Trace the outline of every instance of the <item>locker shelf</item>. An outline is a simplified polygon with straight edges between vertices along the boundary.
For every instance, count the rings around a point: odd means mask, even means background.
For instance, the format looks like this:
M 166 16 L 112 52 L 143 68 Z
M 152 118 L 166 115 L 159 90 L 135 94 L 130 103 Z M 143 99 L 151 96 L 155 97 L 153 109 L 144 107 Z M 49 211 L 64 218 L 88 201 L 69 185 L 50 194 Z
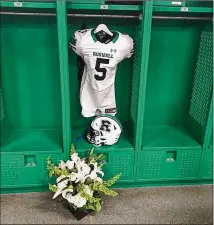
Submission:
M 10 152 L 39 151 L 47 151 L 58 152 L 62 152 L 61 131 L 58 129 L 30 129 L 32 130 L 26 129 L 28 130 L 13 130 L 9 131 L 2 144 L 1 148 L 1 152 Z
M 88 9 L 93 10 L 99 10 L 101 9 L 101 5 L 99 4 L 84 4 L 68 3 L 68 9 L 85 9 L 90 10 Z M 124 11 L 124 10 L 131 11 L 139 11 L 141 8 L 141 6 L 133 5 L 108 5 L 108 6 L 107 10 L 110 11 L 116 10 L 119 11 L 117 10 Z
M 181 127 L 170 126 L 166 126 L 164 127 L 148 127 L 144 129 L 143 138 L 143 149 L 165 148 L 167 147 L 172 148 L 174 147 L 182 149 L 187 149 L 194 148 L 194 149 L 198 148 L 200 149 L 201 147 L 199 143 L 195 141 L 187 131 Z
M 13 7 L 18 8 L 16 7 L 29 8 L 56 8 L 56 3 L 54 2 L 17 2 L 19 3 L 12 1 L 1 1 L 0 3 L 0 7 Z
M 124 130 L 120 137 L 119 142 L 111 146 L 108 146 L 96 147 L 97 150 L 111 151 L 112 150 L 133 150 L 133 146 L 131 142 L 128 134 L 126 130 Z M 75 145 L 75 149 L 80 150 L 89 150 L 94 146 L 88 142 L 87 141 L 84 137 L 83 135 L 85 127 L 83 128 L 81 128 L 74 130 L 73 135 L 73 142 Z
M 153 9 L 154 11 L 165 12 L 184 12 L 185 10 L 185 13 L 211 13 L 213 12 L 213 8 L 209 7 L 175 7 L 171 6 L 173 7 L 163 6 L 154 6 Z

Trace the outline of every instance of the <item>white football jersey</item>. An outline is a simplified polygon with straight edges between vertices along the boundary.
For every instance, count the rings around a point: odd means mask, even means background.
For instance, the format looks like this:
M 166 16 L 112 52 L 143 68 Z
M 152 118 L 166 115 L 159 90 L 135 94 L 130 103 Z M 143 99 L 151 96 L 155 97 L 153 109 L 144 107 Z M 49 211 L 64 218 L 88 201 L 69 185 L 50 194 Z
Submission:
M 85 117 L 91 117 L 100 114 L 106 114 L 115 115 L 116 113 L 115 90 L 114 85 L 116 72 L 118 63 L 122 61 L 123 59 L 132 57 L 133 51 L 133 40 L 129 35 L 123 34 L 119 32 L 115 32 L 114 38 L 108 43 L 102 43 L 96 39 L 94 32 L 95 29 L 87 29 L 85 30 L 79 30 L 75 32 L 74 37 L 75 41 L 76 41 L 75 45 L 69 44 L 72 48 L 78 55 L 82 57 L 85 63 L 84 72 L 82 78 L 80 92 L 80 101 L 82 108 L 82 115 Z

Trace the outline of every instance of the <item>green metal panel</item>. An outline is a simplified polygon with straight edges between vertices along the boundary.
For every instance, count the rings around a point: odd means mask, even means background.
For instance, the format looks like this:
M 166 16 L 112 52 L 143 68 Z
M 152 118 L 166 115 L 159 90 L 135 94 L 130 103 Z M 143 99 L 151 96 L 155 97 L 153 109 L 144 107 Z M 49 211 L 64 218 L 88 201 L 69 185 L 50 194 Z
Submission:
M 106 163 L 103 167 L 103 170 L 105 174 L 105 180 L 112 178 L 115 175 L 119 173 L 121 173 L 121 176 L 118 182 L 129 182 L 134 181 L 134 151 L 123 151 L 119 150 L 111 151 L 106 152 L 108 151 L 99 150 L 95 149 L 95 153 L 100 153 L 104 154 Z M 83 157 L 86 156 L 86 151 L 81 151 L 80 150 L 79 155 Z
M 211 7 L 176 7 L 160 6 L 154 6 L 153 10 L 155 11 L 164 12 L 180 12 L 184 13 L 182 12 L 189 13 L 211 13 L 213 12 L 213 8 Z
M 30 129 L 23 129 L 9 130 L 5 136 L 1 148 L 1 152 L 16 152 L 33 151 L 62 152 L 62 143 L 61 138 L 62 140 L 62 134 L 61 130 L 55 129 L 37 129 L 34 128 Z
M 202 31 L 199 49 L 197 64 L 196 68 L 192 94 L 190 108 L 189 114 L 203 127 L 205 126 L 207 120 L 210 102 L 210 100 L 212 95 L 212 91 L 213 65 L 213 35 L 212 28 L 208 28 L 210 29 L 205 29 Z
M 203 151 L 202 153 L 200 166 L 199 177 L 205 179 L 213 179 L 213 101 L 211 101 L 208 119 L 206 127 L 204 142 Z
M 204 154 L 203 162 L 202 166 L 201 170 L 202 168 L 202 175 L 201 177 L 205 179 L 213 179 L 213 146 L 210 146 L 206 151 Z
M 154 1 L 154 5 L 157 6 L 171 6 L 176 7 L 177 5 L 177 7 L 181 6 L 186 7 L 197 7 L 199 11 L 201 7 L 203 8 L 206 7 L 210 7 L 211 10 L 212 6 L 212 2 L 210 1 L 203 1 L 193 0 L 195 1 L 189 0 L 174 0 L 176 1 L 170 0 L 166 0 L 164 1 Z M 204 9 L 201 9 L 201 11 L 202 10 Z M 193 9 L 194 11 L 194 8 Z
M 134 52 L 134 56 L 133 75 L 132 84 L 131 103 L 131 107 L 130 112 L 133 123 L 134 130 L 136 129 L 137 123 L 138 104 L 139 88 L 139 84 L 141 72 L 141 62 L 142 46 L 142 32 L 140 28 L 137 32 L 135 40 Z M 136 139 L 136 131 L 134 134 L 134 135 Z
M 146 1 L 144 4 L 143 10 L 142 25 L 141 23 L 142 29 L 142 44 L 141 49 L 142 47 L 140 59 L 141 67 L 139 85 L 138 107 L 137 118 L 137 124 L 135 132 L 135 151 L 136 149 L 135 158 L 134 174 L 134 178 L 135 182 L 138 178 L 139 170 L 139 164 L 140 152 L 142 141 L 142 131 L 144 120 L 145 99 L 146 87 L 147 80 L 148 64 L 149 56 L 150 40 L 151 32 L 152 16 L 152 12 L 153 2 L 151 1 Z
M 199 0 L 195 1 L 190 0 L 186 0 L 185 5 L 185 6 L 192 7 L 206 7 L 213 8 L 213 2 L 208 0 L 202 0 L 204 1 Z
M 213 146 L 213 127 L 212 130 L 209 144 L 210 147 Z
M 90 10 L 98 10 L 102 9 L 104 11 L 102 12 L 111 11 L 137 11 L 141 10 L 141 6 L 133 5 L 109 5 L 93 4 L 74 4 L 68 3 L 68 9 L 73 9 Z
M 46 160 L 50 155 L 53 163 L 57 164 L 62 157 L 62 153 L 56 154 L 47 154 L 49 153 L 37 154 L 24 153 L 18 154 L 9 154 L 1 154 L 1 188 L 19 188 L 27 186 L 31 187 L 32 186 L 45 186 L 49 184 L 49 179 L 46 164 Z
M 140 173 L 139 174 L 139 180 L 150 179 L 156 180 L 163 179 L 186 179 L 197 178 L 198 174 L 200 159 L 201 150 L 175 150 L 167 149 L 169 150 L 142 151 L 140 155 L 139 168 Z
M 185 0 L 174 0 L 176 1 L 170 0 L 167 0 L 163 1 L 154 1 L 154 6 L 178 6 L 176 7 L 181 6 L 185 3 Z
M 83 3 L 92 4 L 103 4 L 106 2 L 103 0 L 69 0 L 68 3 L 72 3 L 85 4 Z
M 1 84 L 5 110 L 6 114 L 6 123 L 3 130 L 8 132 L 1 146 L 1 151 L 3 152 L 39 151 L 62 151 L 62 134 L 61 130 L 62 124 L 60 87 L 59 59 L 56 18 L 9 16 L 1 16 L 1 30 L 0 34 L 1 54 Z
M 2 93 L 2 89 L 0 89 L 0 120 L 2 123 L 5 118 L 5 111 L 4 106 Z
M 58 49 L 56 18 L 33 17 L 9 16 L 5 16 L 1 16 L 1 30 L 0 34 L 1 54 L 1 72 L 2 90 L 4 99 L 5 109 L 7 112 L 7 117 L 11 128 L 42 127 L 57 127 L 61 126 L 61 111 L 60 107 L 56 108 L 56 105 L 61 106 L 60 91 L 60 85 Z
M 144 149 L 169 147 L 173 148 L 188 149 L 202 148 L 202 132 L 198 138 L 197 138 L 195 134 L 200 129 L 191 129 L 189 132 L 189 125 L 188 121 L 190 104 L 189 99 L 190 99 L 193 86 L 194 73 L 196 64 L 196 58 L 199 48 L 198 44 L 200 40 L 200 36 L 204 26 L 204 24 L 200 23 L 177 21 L 170 22 L 162 21 L 153 21 L 151 36 L 151 43 L 148 76 L 146 95 L 145 118 L 143 137 L 143 142 L 142 146 Z
M 0 128 L 1 136 L 1 141 L 0 143 L 2 143 L 4 139 L 6 131 L 6 122 L 5 109 L 4 105 L 3 96 L 2 89 L 0 89 L 0 126 L 1 130 Z
M 22 1 L 0 1 L 0 7 L 19 8 L 56 8 L 56 3 L 54 2 L 42 2 L 24 1 L 26 2 Z
M 211 24 L 208 24 L 208 26 L 205 26 L 202 31 L 200 40 L 198 53 L 196 66 L 193 85 L 191 97 L 190 107 L 189 111 L 188 126 L 189 131 L 193 134 L 196 139 L 202 143 L 207 140 L 204 140 L 204 135 L 206 135 L 206 126 L 210 126 L 208 121 L 209 121 L 211 116 L 210 113 L 210 105 L 212 96 L 213 88 L 213 50 L 212 52 L 213 46 L 213 29 Z
M 60 81 L 61 86 L 62 110 L 62 114 L 63 136 L 63 149 L 64 153 L 63 158 L 66 159 L 69 157 L 69 152 L 71 141 L 71 130 L 70 123 L 71 125 L 70 116 L 70 99 L 69 80 L 68 59 L 68 49 L 67 28 L 67 16 L 66 1 L 57 1 L 57 20 L 58 36 L 59 58 L 60 73 L 61 83 Z

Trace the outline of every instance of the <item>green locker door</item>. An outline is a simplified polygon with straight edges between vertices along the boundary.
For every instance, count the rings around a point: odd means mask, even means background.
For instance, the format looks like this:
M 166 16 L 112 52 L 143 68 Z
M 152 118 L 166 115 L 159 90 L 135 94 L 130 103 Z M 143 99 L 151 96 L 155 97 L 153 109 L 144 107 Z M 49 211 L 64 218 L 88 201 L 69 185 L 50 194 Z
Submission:
M 213 131 L 212 131 L 210 139 L 210 141 L 209 145 L 207 149 L 205 149 L 205 153 L 202 166 L 202 178 L 207 179 L 213 179 Z

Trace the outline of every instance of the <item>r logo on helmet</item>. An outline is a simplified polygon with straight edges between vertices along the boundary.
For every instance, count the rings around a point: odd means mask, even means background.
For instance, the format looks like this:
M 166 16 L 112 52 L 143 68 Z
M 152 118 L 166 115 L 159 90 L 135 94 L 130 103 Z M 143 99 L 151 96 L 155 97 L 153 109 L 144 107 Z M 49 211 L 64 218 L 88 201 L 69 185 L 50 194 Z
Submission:
M 108 132 L 112 131 L 110 129 L 111 124 L 110 121 L 104 120 L 102 120 L 101 123 L 102 123 L 100 129 L 100 130 Z

